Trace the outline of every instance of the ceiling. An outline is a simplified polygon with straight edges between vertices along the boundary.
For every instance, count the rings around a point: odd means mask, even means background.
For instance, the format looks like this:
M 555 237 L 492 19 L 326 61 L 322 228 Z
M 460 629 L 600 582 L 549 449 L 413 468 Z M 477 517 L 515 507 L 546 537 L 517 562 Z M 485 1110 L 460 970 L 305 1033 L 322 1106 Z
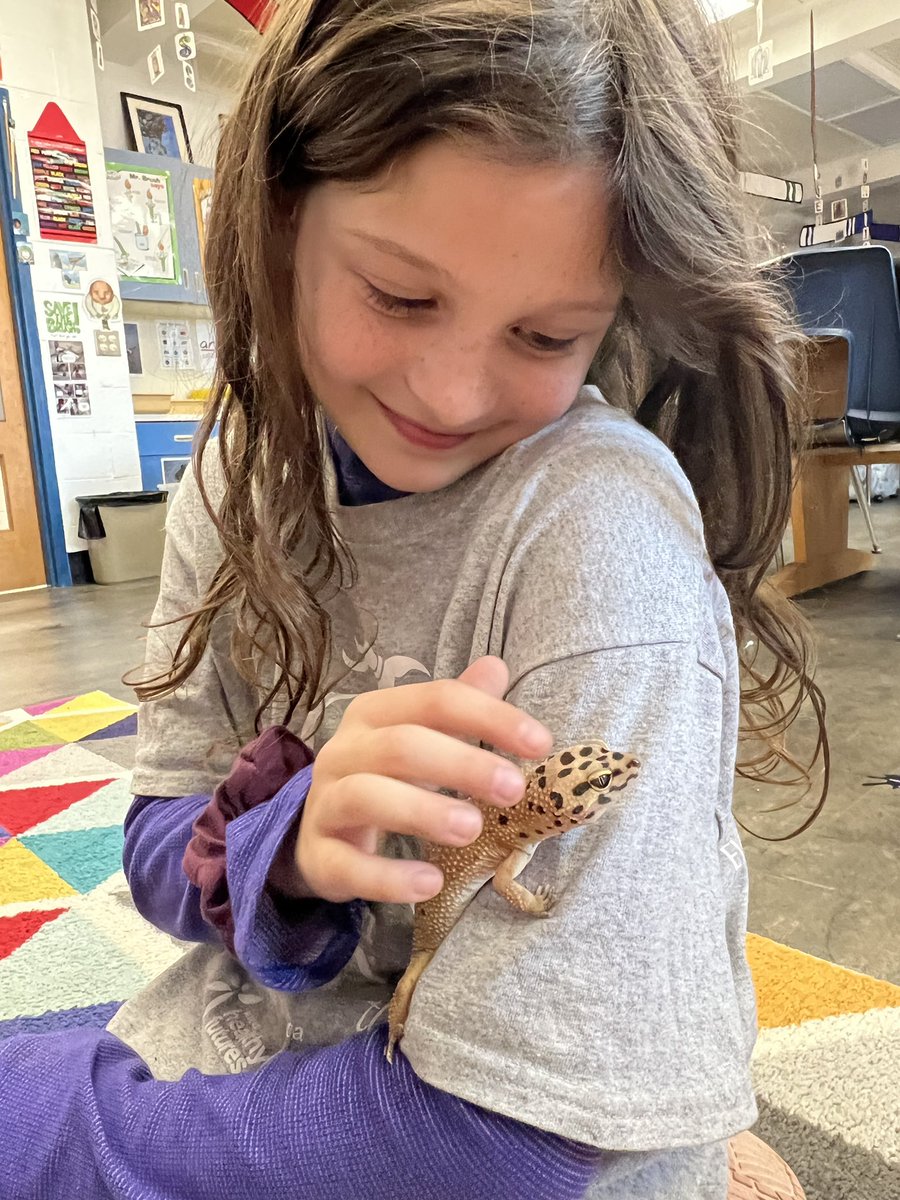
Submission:
M 757 38 L 755 9 L 739 14 L 721 27 L 731 44 L 737 74 L 743 77 L 746 105 L 742 152 L 742 168 L 801 180 L 808 197 L 812 191 L 812 149 L 810 129 L 809 19 L 811 7 L 815 14 L 818 160 L 826 193 L 861 181 L 860 158 L 869 157 L 871 183 L 900 180 L 900 0 L 859 0 L 853 5 L 834 0 L 764 0 L 763 40 L 773 40 L 775 75 L 770 82 L 750 88 L 746 79 L 747 55 Z M 235 89 L 259 35 L 226 0 L 188 0 L 198 49 L 204 63 L 203 78 L 224 91 Z M 143 70 L 154 33 L 137 31 L 134 0 L 97 0 L 106 60 Z M 159 32 L 166 38 L 174 32 L 170 15 L 168 25 Z
M 216 89 L 226 91 L 236 88 L 248 56 L 259 42 L 259 33 L 225 0 L 188 0 L 192 29 L 195 35 L 198 55 L 203 61 L 203 79 L 215 81 Z M 167 24 L 156 31 L 138 31 L 136 21 L 134 0 L 98 0 L 97 6 L 106 61 L 145 70 L 147 55 L 158 41 L 175 36 L 173 17 L 166 11 Z M 166 9 L 172 8 L 173 0 L 166 0 Z
M 814 11 L 816 38 L 816 126 L 817 156 L 824 193 L 861 182 L 861 158 L 868 158 L 871 185 L 900 179 L 900 0 L 860 0 L 854 5 L 819 2 L 812 6 L 799 0 L 770 0 L 766 3 L 762 40 L 772 39 L 776 73 L 770 82 L 750 88 L 746 78 L 747 51 L 756 41 L 756 16 L 751 9 L 728 22 L 738 73 L 742 73 L 747 107 L 747 124 L 744 131 L 745 168 L 800 179 L 810 193 L 812 188 L 812 141 L 810 124 L 810 8 Z

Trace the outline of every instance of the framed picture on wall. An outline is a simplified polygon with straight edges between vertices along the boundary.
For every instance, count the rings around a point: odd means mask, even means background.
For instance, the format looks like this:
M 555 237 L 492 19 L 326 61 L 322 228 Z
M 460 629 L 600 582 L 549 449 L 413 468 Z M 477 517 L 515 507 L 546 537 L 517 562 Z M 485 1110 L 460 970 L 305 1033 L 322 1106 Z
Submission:
M 189 162 L 193 161 L 183 110 L 179 104 L 122 92 L 122 98 L 126 127 L 132 142 L 132 148 L 142 153 L 175 158 Z

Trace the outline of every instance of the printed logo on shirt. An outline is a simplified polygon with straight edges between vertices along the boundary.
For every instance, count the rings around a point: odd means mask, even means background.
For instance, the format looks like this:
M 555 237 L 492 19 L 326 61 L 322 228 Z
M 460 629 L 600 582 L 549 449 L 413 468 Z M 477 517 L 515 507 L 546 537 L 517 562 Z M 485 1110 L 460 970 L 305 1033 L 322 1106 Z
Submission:
M 268 1051 L 252 1011 L 253 1007 L 261 1004 L 262 998 L 248 981 L 242 981 L 237 975 L 229 974 L 218 980 L 211 981 L 206 991 L 213 994 L 203 1012 L 203 1028 L 229 1072 L 237 1074 L 265 1061 L 272 1056 Z
M 733 868 L 737 870 L 741 867 L 742 859 L 742 848 L 739 843 L 733 837 L 718 847 L 721 854 L 725 857 Z
M 313 743 L 317 752 L 336 729 L 346 707 L 355 697 L 368 691 L 393 687 L 410 675 L 421 676 L 416 682 L 429 682 L 433 678 L 426 666 L 414 658 L 399 654 L 386 657 L 378 653 L 374 645 L 367 646 L 367 642 L 356 640 L 356 657 L 351 657 L 342 649 L 341 656 L 348 671 L 357 674 L 358 690 L 353 692 L 328 692 L 321 703 L 309 712 L 300 735 L 302 740 Z

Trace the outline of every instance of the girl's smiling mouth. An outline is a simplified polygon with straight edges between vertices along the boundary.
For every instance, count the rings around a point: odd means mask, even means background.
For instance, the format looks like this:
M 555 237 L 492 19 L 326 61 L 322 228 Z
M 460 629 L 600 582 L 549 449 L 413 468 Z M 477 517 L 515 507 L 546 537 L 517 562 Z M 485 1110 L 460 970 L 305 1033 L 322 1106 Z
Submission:
M 376 403 L 397 432 L 409 442 L 415 445 L 431 449 L 451 449 L 467 441 L 474 434 L 445 434 L 433 431 L 401 416 L 386 406 L 376 398 Z

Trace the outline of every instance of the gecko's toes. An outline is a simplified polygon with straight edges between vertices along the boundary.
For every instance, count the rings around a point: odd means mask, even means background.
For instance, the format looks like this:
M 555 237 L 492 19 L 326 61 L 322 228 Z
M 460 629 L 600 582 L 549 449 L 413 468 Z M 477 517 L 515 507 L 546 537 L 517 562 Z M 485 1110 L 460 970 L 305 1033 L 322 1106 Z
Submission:
M 386 1058 L 389 1064 L 393 1063 L 395 1049 L 403 1035 L 403 1027 L 389 1030 L 389 1036 L 385 1051 Z

